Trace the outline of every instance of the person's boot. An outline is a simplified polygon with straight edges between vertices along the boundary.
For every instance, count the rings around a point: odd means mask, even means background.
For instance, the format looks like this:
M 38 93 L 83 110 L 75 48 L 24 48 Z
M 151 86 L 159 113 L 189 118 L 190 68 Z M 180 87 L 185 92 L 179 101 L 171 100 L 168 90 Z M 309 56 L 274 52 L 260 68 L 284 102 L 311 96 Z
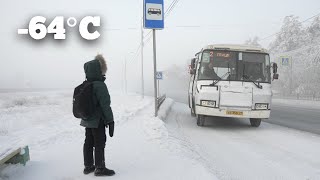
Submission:
M 97 176 L 113 176 L 115 173 L 115 171 L 104 167 L 105 168 L 96 168 L 94 172 L 94 175 Z
M 84 174 L 88 174 L 94 172 L 95 170 L 95 166 L 86 166 L 83 171 Z

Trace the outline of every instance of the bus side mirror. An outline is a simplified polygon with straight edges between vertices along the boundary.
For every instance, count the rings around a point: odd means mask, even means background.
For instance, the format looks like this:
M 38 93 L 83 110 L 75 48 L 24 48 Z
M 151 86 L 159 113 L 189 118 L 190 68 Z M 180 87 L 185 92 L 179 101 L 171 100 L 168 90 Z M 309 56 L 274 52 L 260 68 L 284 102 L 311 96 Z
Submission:
M 196 59 L 194 58 L 192 58 L 191 61 L 189 73 L 192 75 L 195 74 L 195 63 Z
M 273 69 L 273 74 L 277 74 L 277 71 L 278 67 L 277 63 L 273 63 L 272 67 Z
M 273 80 L 278 80 L 279 78 L 279 74 L 273 74 Z
M 192 75 L 194 75 L 196 71 L 195 69 L 190 69 L 189 73 Z
M 191 69 L 195 69 L 195 60 L 197 59 L 194 58 L 192 59 L 191 60 L 191 64 L 190 65 Z

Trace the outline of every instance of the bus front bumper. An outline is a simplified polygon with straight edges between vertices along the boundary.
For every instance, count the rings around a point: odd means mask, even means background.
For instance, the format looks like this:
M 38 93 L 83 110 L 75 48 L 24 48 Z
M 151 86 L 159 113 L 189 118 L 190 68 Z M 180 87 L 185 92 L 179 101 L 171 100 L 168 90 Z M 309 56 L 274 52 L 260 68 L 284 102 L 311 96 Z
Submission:
M 217 108 L 212 108 L 196 105 L 196 114 L 200 115 L 213 116 L 225 117 L 244 118 L 255 118 L 268 119 L 270 116 L 270 110 L 246 110 L 234 108 L 221 109 Z

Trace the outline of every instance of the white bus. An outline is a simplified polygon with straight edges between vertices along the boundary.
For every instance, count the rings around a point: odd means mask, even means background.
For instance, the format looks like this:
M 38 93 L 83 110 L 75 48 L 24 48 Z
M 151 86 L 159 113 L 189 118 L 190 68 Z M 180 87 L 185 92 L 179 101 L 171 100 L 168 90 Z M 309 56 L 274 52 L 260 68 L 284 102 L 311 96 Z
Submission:
M 268 52 L 262 48 L 240 45 L 210 45 L 205 47 L 191 60 L 190 71 L 191 76 L 190 79 L 188 95 L 189 106 L 191 109 L 191 115 L 197 117 L 197 126 L 203 126 L 205 121 L 206 116 L 232 117 L 239 118 L 249 118 L 251 126 L 256 127 L 260 126 L 261 119 L 268 119 L 270 116 L 272 92 L 271 87 L 271 81 L 278 78 L 276 63 L 270 63 L 270 58 Z

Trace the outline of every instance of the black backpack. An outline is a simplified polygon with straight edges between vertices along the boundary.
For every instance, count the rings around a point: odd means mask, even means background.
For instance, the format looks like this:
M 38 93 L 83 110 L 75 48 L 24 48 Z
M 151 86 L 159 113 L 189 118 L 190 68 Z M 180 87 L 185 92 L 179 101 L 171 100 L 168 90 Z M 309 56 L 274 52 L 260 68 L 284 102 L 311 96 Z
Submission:
M 94 109 L 93 94 L 93 86 L 92 82 L 86 81 L 83 82 L 83 83 L 78 86 L 74 89 L 73 100 L 73 113 L 76 118 L 80 118 L 84 120 L 88 119 L 94 112 L 95 108 Z

